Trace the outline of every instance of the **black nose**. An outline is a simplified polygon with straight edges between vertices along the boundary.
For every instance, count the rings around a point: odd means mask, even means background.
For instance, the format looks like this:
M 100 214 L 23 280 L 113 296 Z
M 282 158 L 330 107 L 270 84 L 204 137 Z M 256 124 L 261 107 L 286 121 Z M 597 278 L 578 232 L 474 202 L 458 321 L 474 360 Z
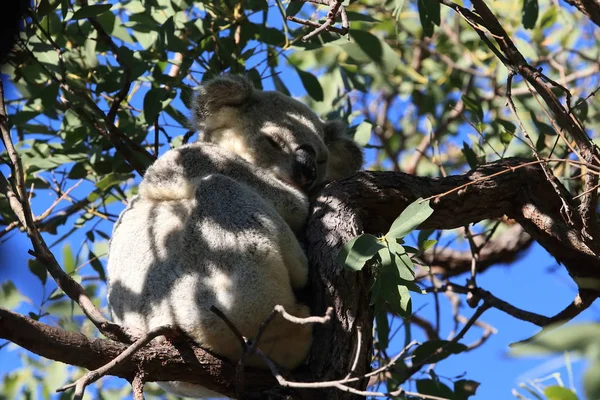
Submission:
M 294 181 L 298 183 L 303 189 L 310 189 L 314 183 L 317 177 L 317 173 L 315 155 L 314 149 L 309 146 L 305 145 L 300 147 L 296 150 L 295 155 L 293 169 L 293 175 Z

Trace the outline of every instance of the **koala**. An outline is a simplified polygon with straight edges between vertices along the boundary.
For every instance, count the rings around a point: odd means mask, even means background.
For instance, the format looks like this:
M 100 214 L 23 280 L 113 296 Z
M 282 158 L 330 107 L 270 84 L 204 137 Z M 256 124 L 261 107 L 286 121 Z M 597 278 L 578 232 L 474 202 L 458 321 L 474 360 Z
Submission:
M 198 142 L 167 151 L 146 171 L 138 195 L 133 198 L 115 225 L 110 243 L 107 263 L 109 308 L 115 322 L 144 332 L 166 324 L 176 325 L 202 347 L 235 362 L 241 355 L 240 344 L 225 323 L 209 309 L 214 305 L 223 312 L 245 337 L 255 337 L 260 326 L 276 305 L 281 305 L 291 314 L 298 317 L 309 317 L 309 308 L 296 300 L 294 291 L 307 285 L 308 261 L 296 235 L 303 232 L 309 210 L 308 192 L 327 181 L 353 175 L 362 166 L 362 154 L 358 146 L 345 135 L 344 125 L 338 122 L 323 122 L 304 104 L 280 93 L 256 90 L 245 77 L 225 75 L 202 84 L 196 97 L 193 110 L 193 121 L 199 133 Z M 288 370 L 300 366 L 311 346 L 312 328 L 308 325 L 296 325 L 277 315 L 263 334 L 257 347 L 280 366 Z M 163 388 L 180 396 L 195 397 L 222 397 L 199 385 L 183 382 L 160 382 Z M 248 361 L 253 366 L 265 367 L 259 357 Z

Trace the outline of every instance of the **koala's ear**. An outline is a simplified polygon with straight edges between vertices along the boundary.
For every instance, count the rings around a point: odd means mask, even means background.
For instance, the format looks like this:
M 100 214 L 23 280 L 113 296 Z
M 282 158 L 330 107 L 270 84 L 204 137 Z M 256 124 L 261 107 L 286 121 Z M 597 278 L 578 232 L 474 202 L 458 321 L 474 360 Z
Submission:
M 352 175 L 362 167 L 363 161 L 363 155 L 362 150 L 347 134 L 346 125 L 341 121 L 337 120 L 324 123 L 324 140 L 329 152 L 329 158 L 327 170 L 327 180 L 331 181 L 344 178 Z
M 223 107 L 233 107 L 241 105 L 248 101 L 253 92 L 253 87 L 251 83 L 248 79 L 240 75 L 226 74 L 205 82 L 201 85 L 195 98 L 193 108 L 193 121 L 196 129 L 201 130 L 206 119 Z

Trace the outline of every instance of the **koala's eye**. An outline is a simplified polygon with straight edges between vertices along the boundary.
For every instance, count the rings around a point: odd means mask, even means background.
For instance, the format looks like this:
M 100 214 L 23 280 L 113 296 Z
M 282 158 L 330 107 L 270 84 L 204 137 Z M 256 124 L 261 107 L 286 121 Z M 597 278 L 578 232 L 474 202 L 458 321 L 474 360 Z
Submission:
M 268 142 L 274 149 L 279 150 L 281 149 L 281 147 L 276 140 L 275 140 L 271 137 L 270 136 L 266 136 L 266 139 Z

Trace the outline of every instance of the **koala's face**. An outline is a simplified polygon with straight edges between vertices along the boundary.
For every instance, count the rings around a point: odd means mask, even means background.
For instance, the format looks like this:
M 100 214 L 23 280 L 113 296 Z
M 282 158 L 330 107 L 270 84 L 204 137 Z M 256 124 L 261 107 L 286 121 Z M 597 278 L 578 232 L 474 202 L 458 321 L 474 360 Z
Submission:
M 337 122 L 329 123 L 323 122 L 304 104 L 280 93 L 254 90 L 250 82 L 240 76 L 226 75 L 203 84 L 200 89 L 194 109 L 196 125 L 200 132 L 200 140 L 214 143 L 239 155 L 251 163 L 269 171 L 282 180 L 300 187 L 307 191 L 320 184 L 326 179 L 336 179 L 350 175 L 362 166 L 362 153 L 355 143 L 344 136 L 344 125 Z

